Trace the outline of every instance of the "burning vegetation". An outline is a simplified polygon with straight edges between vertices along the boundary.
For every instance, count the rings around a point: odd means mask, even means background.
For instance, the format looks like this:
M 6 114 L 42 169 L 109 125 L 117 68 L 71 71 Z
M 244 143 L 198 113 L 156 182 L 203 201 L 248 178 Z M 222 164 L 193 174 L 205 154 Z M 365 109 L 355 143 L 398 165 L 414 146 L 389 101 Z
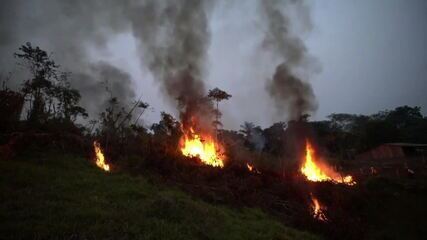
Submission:
M 316 158 L 314 149 L 309 141 L 307 139 L 305 149 L 305 158 L 300 170 L 303 175 L 310 181 L 317 182 L 330 181 L 336 183 L 340 183 L 348 185 L 352 185 L 356 184 L 352 176 L 348 175 L 347 176 L 343 176 L 339 173 L 335 171 L 329 166 L 325 163 Z
M 326 208 L 326 207 L 321 205 L 317 198 L 316 198 L 312 195 L 311 194 L 311 199 L 312 203 L 311 208 L 312 206 L 313 217 L 321 221 L 327 221 L 327 218 L 325 214 Z
M 98 119 L 91 119 L 87 127 L 78 123 L 89 116 L 79 103 L 81 97 L 78 90 L 72 88 L 67 73 L 63 72 L 47 52 L 28 43 L 22 46 L 15 56 L 32 74 L 18 93 L 8 89 L 0 90 L 0 126 L 1 134 L 0 157 L 11 157 L 27 147 L 27 143 L 38 144 L 43 148 L 52 145 L 63 150 L 70 146 L 74 146 L 73 152 L 89 155 L 95 152 L 95 165 L 108 173 L 112 167 L 137 174 L 148 171 L 165 182 L 175 184 L 189 193 L 211 202 L 257 208 L 276 216 L 285 223 L 304 228 L 313 229 L 336 238 L 348 237 L 345 227 L 351 225 L 358 231 L 364 228 L 358 225 L 364 216 L 354 212 L 352 195 L 360 194 L 357 187 L 364 187 L 355 171 L 333 167 L 316 154 L 315 143 L 319 143 L 319 148 L 339 159 L 351 161 L 344 153 L 354 149 L 359 153 L 384 141 L 426 141 L 427 118 L 422 115 L 420 108 L 402 107 L 370 116 L 334 114 L 327 121 L 309 122 L 309 114 L 316 110 L 317 104 L 313 90 L 308 80 L 296 74 L 300 71 L 310 73 L 311 69 L 304 69 L 312 61 L 302 40 L 292 30 L 290 16 L 281 11 L 280 1 L 260 1 L 266 29 L 263 46 L 281 60 L 265 87 L 283 121 L 264 129 L 246 121 L 240 131 L 222 129 L 220 106 L 221 101 L 230 99 L 231 95 L 217 88 L 207 91 L 204 72 L 210 37 L 208 17 L 211 13 L 212 5 L 207 1 L 181 1 L 159 4 L 155 1 L 149 1 L 145 4 L 130 6 L 132 19 L 128 19 L 142 59 L 177 113 L 175 117 L 162 111 L 160 121 L 148 127 L 140 121 L 144 112 L 150 106 L 139 99 L 131 104 L 129 94 L 116 94 L 107 86 L 102 109 Z M 104 65 L 98 76 L 113 75 L 118 79 L 128 79 L 127 75 Z M 305 12 L 305 5 L 298 1 L 288 1 L 284 6 Z M 166 207 L 173 208 L 173 201 L 162 201 Z M 108 149 L 102 149 L 100 142 L 108 142 Z M 141 15 L 150 17 L 141 22 L 137 17 Z M 354 234 L 356 240 L 364 233 Z M 412 140 L 401 136 L 415 136 Z M 115 164 L 106 163 L 106 157 Z M 89 76 L 79 74 L 82 79 Z M 200 163 L 208 166 L 200 168 Z M 342 175 L 348 171 L 352 175 Z M 355 196 L 356 201 L 364 202 Z M 93 138 L 101 140 L 92 142 Z
M 200 159 L 203 163 L 210 166 L 224 168 L 224 154 L 222 150 L 222 146 L 217 142 L 215 140 L 213 137 L 208 135 L 202 136 L 194 132 L 192 127 L 189 132 L 183 135 L 180 141 L 181 148 L 180 149 L 183 155 L 189 157 L 196 157 Z
M 105 158 L 103 153 L 99 142 L 95 141 L 93 143 L 95 155 L 95 162 L 97 166 L 105 171 L 109 172 L 110 171 L 110 167 L 109 165 L 105 163 Z

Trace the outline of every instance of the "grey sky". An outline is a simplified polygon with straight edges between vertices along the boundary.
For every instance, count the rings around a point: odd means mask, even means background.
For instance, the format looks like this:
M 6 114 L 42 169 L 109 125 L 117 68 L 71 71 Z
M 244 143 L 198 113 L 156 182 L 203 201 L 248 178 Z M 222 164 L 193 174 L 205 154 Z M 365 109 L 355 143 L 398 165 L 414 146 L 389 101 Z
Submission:
M 334 0 L 316 1 L 308 1 L 311 7 L 313 31 L 302 33 L 310 54 L 317 58 L 321 71 L 306 76 L 312 84 L 319 106 L 313 119 L 324 119 L 326 115 L 336 112 L 361 113 L 365 114 L 393 108 L 404 104 L 421 106 L 427 113 L 427 1 L 419 0 Z M 221 1 L 217 2 L 210 18 L 211 36 L 205 75 L 207 88 L 218 87 L 230 93 L 233 97 L 220 105 L 224 113 L 223 117 L 224 127 L 237 129 L 243 121 L 251 121 L 265 127 L 275 121 L 285 120 L 275 114 L 273 103 L 266 91 L 265 86 L 266 79 L 271 77 L 279 61 L 260 49 L 264 30 L 260 22 L 257 0 L 239 1 Z M 99 42 L 85 42 L 86 54 L 90 56 L 90 61 L 103 60 L 130 74 L 135 85 L 136 97 L 142 92 L 144 101 L 149 102 L 155 109 L 146 115 L 147 122 L 157 121 L 161 110 L 176 113 L 173 107 L 169 106 L 158 85 L 138 55 L 136 42 L 130 32 L 125 29 L 120 33 L 108 36 L 107 48 L 96 47 Z M 17 40 L 16 46 L 26 41 L 30 41 L 45 48 L 49 46 L 50 36 L 39 34 L 33 39 L 29 36 L 12 38 Z M 8 60 L 14 61 L 11 55 Z M 62 59 L 56 59 L 60 64 Z

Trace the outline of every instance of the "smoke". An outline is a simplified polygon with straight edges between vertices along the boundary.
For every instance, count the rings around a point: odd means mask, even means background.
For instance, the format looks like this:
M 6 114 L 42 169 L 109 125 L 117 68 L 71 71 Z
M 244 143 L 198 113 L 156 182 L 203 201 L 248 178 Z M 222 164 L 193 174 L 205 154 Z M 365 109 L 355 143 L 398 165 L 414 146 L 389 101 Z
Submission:
M 251 135 L 250 135 L 248 140 L 252 145 L 256 151 L 260 152 L 263 150 L 266 143 L 266 140 L 264 135 L 263 134 L 262 130 L 253 129 L 251 132 Z
M 129 74 L 105 62 L 101 61 L 95 64 L 91 64 L 86 73 L 80 72 L 73 75 L 73 84 L 79 88 L 82 96 L 84 96 L 82 100 L 85 107 L 88 112 L 95 113 L 102 111 L 108 107 L 108 102 L 110 98 L 110 93 L 107 93 L 106 89 L 111 92 L 112 97 L 117 97 L 120 102 L 118 103 L 122 106 L 134 100 L 135 95 L 132 89 L 132 81 Z
M 195 120 L 203 128 L 210 128 L 212 108 L 211 104 L 205 99 L 206 89 L 203 81 L 204 65 L 207 52 L 210 41 L 210 33 L 208 25 L 208 16 L 212 8 L 212 3 L 204 0 L 156 1 L 152 0 L 135 7 L 131 19 L 133 34 L 138 40 L 139 45 L 143 58 L 168 99 L 180 109 L 181 119 L 184 125 L 193 125 Z
M 268 50 L 280 59 L 281 63 L 277 66 L 273 77 L 266 85 L 266 89 L 274 101 L 279 114 L 287 116 L 289 120 L 297 120 L 304 114 L 314 112 L 317 108 L 317 103 L 311 85 L 296 75 L 297 70 L 311 71 L 310 64 L 314 60 L 308 55 L 306 46 L 300 37 L 293 32 L 291 19 L 296 19 L 298 16 L 301 30 L 307 30 L 311 29 L 311 22 L 309 10 L 302 0 L 278 1 L 280 0 L 260 0 L 262 17 L 267 26 L 263 43 L 263 47 Z M 291 12 L 284 12 L 290 9 L 294 10 L 295 16 L 291 17 Z
M 208 14 L 212 11 L 213 3 L 203 0 L 158 1 L 154 0 L 129 1 L 101 0 L 88 1 L 80 0 L 73 1 L 37 0 L 28 1 L 20 0 L 6 0 L 2 5 L 0 20 L 0 62 L 4 68 L 7 62 L 12 62 L 11 57 L 20 45 L 28 41 L 54 53 L 54 59 L 64 67 L 66 71 L 71 71 L 73 78 L 70 84 L 82 93 L 83 106 L 93 113 L 102 110 L 106 93 L 100 83 L 107 79 L 115 96 L 127 102 L 136 95 L 129 75 L 106 62 L 95 62 L 89 57 L 88 49 L 105 50 L 108 39 L 116 33 L 131 32 L 136 39 L 141 62 L 151 71 L 163 92 L 174 105 L 181 110 L 181 117 L 184 122 L 190 121 L 190 116 L 196 116 L 200 122 L 206 122 L 205 126 L 210 125 L 211 105 L 203 99 L 206 93 L 203 78 L 205 58 L 210 41 L 210 34 L 208 24 Z M 180 105 L 176 105 L 179 98 Z
M 60 65 L 63 71 L 71 72 L 70 85 L 79 90 L 82 96 L 81 103 L 93 118 L 103 110 L 109 97 L 101 83 L 107 80 L 113 95 L 119 98 L 125 104 L 136 96 L 129 75 L 116 67 L 106 62 L 96 62 L 89 56 L 88 49 L 94 47 L 100 50 L 104 50 L 111 33 L 118 33 L 127 29 L 127 22 L 122 16 L 121 6 L 116 6 L 116 1 L 85 1 L 81 0 L 73 1 L 38 0 L 27 1 L 23 0 L 7 0 L 2 2 L 2 7 L 0 11 L 0 59 L 1 67 L 0 72 L 5 73 L 13 70 L 13 82 L 8 83 L 16 89 L 25 78 L 24 71 L 16 68 L 13 53 L 17 51 L 20 45 L 30 42 L 35 46 L 39 46 L 49 53 L 53 53 L 52 58 Z

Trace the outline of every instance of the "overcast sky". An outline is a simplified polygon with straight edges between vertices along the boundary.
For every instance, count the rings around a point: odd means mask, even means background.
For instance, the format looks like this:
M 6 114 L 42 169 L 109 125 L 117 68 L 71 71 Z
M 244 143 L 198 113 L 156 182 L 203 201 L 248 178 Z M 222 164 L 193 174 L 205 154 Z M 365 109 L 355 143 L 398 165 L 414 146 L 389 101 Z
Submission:
M 310 54 L 317 59 L 316 71 L 306 75 L 313 87 L 319 107 L 313 118 L 317 120 L 324 119 L 330 113 L 339 112 L 369 114 L 386 109 L 392 109 L 401 105 L 421 106 L 425 115 L 427 107 L 427 1 L 419 0 L 330 0 L 315 1 L 308 1 L 310 6 L 313 27 L 311 31 L 301 33 Z M 234 95 L 231 99 L 219 104 L 224 113 L 223 117 L 224 127 L 237 129 L 243 121 L 250 121 L 265 127 L 276 121 L 285 120 L 275 114 L 273 103 L 266 91 L 265 83 L 272 75 L 277 64 L 272 58 L 260 50 L 264 29 L 259 23 L 258 5 L 256 0 L 240 1 L 224 1 L 218 1 L 209 19 L 211 38 L 206 66 L 205 80 L 208 88 L 218 87 Z M 153 109 L 146 116 L 147 122 L 157 121 L 161 110 L 176 113 L 174 107 L 169 105 L 161 93 L 158 85 L 138 55 L 137 44 L 131 32 L 125 29 L 108 37 L 107 48 L 94 47 L 99 43 L 85 43 L 86 52 L 93 61 L 103 60 L 130 74 L 137 97 L 142 93 L 143 99 L 152 105 Z M 42 34 L 32 39 L 15 38 L 20 41 L 29 41 L 48 48 L 50 37 Z M 10 19 L 10 24 L 18 24 Z M 16 42 L 17 46 L 24 42 Z M 62 59 L 56 59 L 60 64 Z M 61 57 L 61 53 L 54 54 Z

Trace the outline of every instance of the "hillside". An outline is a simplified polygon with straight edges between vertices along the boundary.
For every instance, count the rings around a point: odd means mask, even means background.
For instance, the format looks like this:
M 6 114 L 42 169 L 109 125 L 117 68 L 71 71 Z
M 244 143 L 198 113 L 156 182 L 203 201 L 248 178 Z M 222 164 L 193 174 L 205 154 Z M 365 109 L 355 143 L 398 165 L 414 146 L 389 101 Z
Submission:
M 233 209 L 229 207 L 212 205 L 193 198 L 178 190 L 152 183 L 141 177 L 133 177 L 119 173 L 106 173 L 93 166 L 87 159 L 68 156 L 38 157 L 9 161 L 0 161 L 0 222 L 0 230 L 2 238 L 9 239 L 118 239 L 307 239 L 318 239 L 315 236 L 284 226 L 259 210 L 255 209 Z

